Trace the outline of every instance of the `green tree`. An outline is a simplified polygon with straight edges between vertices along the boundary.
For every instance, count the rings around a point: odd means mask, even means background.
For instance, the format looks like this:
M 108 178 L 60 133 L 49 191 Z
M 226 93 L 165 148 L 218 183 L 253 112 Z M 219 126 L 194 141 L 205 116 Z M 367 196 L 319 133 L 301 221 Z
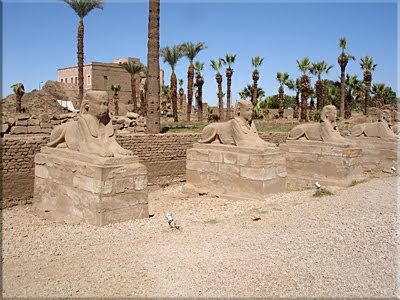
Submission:
M 211 66 L 216 72 L 216 76 L 215 76 L 218 86 L 218 97 L 219 101 L 218 102 L 219 112 L 219 116 L 220 120 L 223 120 L 223 100 L 222 81 L 223 80 L 222 76 L 219 71 L 222 65 L 221 59 L 216 59 L 218 60 L 211 60 Z
M 302 74 L 300 81 L 301 99 L 301 114 L 300 119 L 303 121 L 307 121 L 307 101 L 309 96 L 309 92 L 311 87 L 309 75 L 308 77 L 307 73 L 309 72 L 310 68 L 310 61 L 308 57 L 306 57 L 301 60 L 296 60 L 298 65 L 299 70 L 303 73 Z
M 117 117 L 119 114 L 119 91 L 121 90 L 121 86 L 118 84 L 112 84 L 111 89 L 113 91 L 114 91 L 113 99 L 114 105 L 114 113 Z
M 175 67 L 177 63 L 179 60 L 183 55 L 182 51 L 180 49 L 181 45 L 174 45 L 176 46 L 169 47 L 165 47 L 160 49 L 160 54 L 163 59 L 164 63 L 168 63 L 169 64 L 171 68 L 170 87 L 170 92 L 172 103 L 173 114 L 174 122 L 178 122 L 177 105 L 177 78 L 175 72 Z
M 204 67 L 204 63 L 202 63 L 198 61 L 196 61 L 194 65 L 194 67 L 196 74 L 196 85 L 197 89 L 196 96 L 196 102 L 198 110 L 198 121 L 202 121 L 203 114 L 202 95 L 202 87 L 204 83 L 204 80 L 202 75 L 201 72 L 202 71 Z
M 184 90 L 183 88 L 184 80 L 179 78 L 178 83 L 180 87 L 178 92 L 179 98 L 179 108 L 182 109 L 183 109 Z
M 358 89 L 361 84 L 362 84 L 360 80 L 359 81 L 356 75 L 351 75 L 347 74 L 346 76 L 346 80 L 347 92 L 345 104 L 345 112 L 344 117 L 348 120 L 351 116 L 352 105 L 353 99 L 353 92 Z
M 382 108 L 384 105 L 384 100 L 385 84 L 381 83 L 377 83 L 379 84 L 374 84 L 372 87 L 372 92 L 374 95 L 374 101 L 375 107 L 380 108 Z
M 160 0 L 149 0 L 149 11 L 148 34 L 148 55 L 147 66 L 148 70 L 147 81 L 147 88 L 146 95 L 147 107 L 146 132 L 150 134 L 155 134 L 160 133 L 160 84 L 159 47 L 159 33 L 160 25 L 159 27 L 160 9 Z
M 316 95 L 317 99 L 317 110 L 321 110 L 324 105 L 324 92 L 323 94 L 324 88 L 324 82 L 321 78 L 323 74 L 328 74 L 328 72 L 332 69 L 333 65 L 328 66 L 326 62 L 322 60 L 322 61 L 314 63 L 312 63 L 312 65 L 310 69 L 311 74 L 315 75 L 317 76 L 317 80 L 315 86 Z
M 77 40 L 77 49 L 78 71 L 78 81 L 79 95 L 78 93 L 79 101 L 80 106 L 83 98 L 84 84 L 83 66 L 84 64 L 84 24 L 83 20 L 86 15 L 92 10 L 97 8 L 102 10 L 104 1 L 100 0 L 62 0 L 66 3 L 76 12 L 80 19 L 78 27 Z
M 248 84 L 238 93 L 241 99 L 246 100 L 250 100 L 251 102 L 254 92 L 254 85 L 252 84 Z M 263 97 L 265 94 L 264 90 L 262 88 L 258 87 L 257 88 L 257 94 L 259 97 Z
M 21 83 L 17 83 L 11 86 L 12 89 L 13 87 L 13 92 L 15 93 L 16 97 L 16 111 L 17 113 L 21 113 L 22 102 L 22 98 L 25 93 L 25 89 L 23 84 Z
M 181 45 L 181 50 L 184 56 L 186 56 L 189 60 L 188 76 L 187 89 L 187 102 L 188 100 L 187 109 L 187 121 L 190 121 L 191 109 L 192 109 L 193 95 L 194 72 L 194 67 L 193 62 L 195 58 L 199 53 L 201 51 L 207 48 L 205 44 L 201 42 L 194 44 L 190 42 L 188 42 Z
M 226 68 L 227 86 L 227 110 L 226 119 L 228 120 L 232 117 L 230 116 L 231 110 L 230 111 L 231 104 L 231 79 L 233 74 L 233 70 L 231 67 L 233 63 L 234 63 L 236 58 L 236 54 L 226 54 L 225 58 L 223 58 L 221 59 L 224 65 L 227 64 L 228 66 L 227 70 Z
M 254 69 L 253 72 L 252 76 L 254 89 L 253 90 L 252 100 L 253 106 L 255 106 L 257 102 L 258 96 L 257 91 L 258 91 L 257 87 L 257 83 L 259 79 L 259 74 L 258 67 L 260 67 L 263 62 L 264 58 L 262 58 L 259 56 L 254 56 L 256 57 L 252 57 L 252 65 Z
M 342 50 L 342 51 L 338 58 L 338 63 L 340 67 L 341 71 L 341 76 L 340 97 L 340 116 L 342 117 L 344 116 L 345 102 L 345 70 L 348 63 L 349 59 L 354 60 L 354 56 L 353 56 L 349 54 L 344 51 L 347 47 L 347 43 L 346 38 L 342 37 L 339 40 L 339 45 Z
M 131 102 L 133 105 L 133 111 L 136 112 L 138 111 L 138 107 L 137 94 L 136 87 L 137 77 L 140 73 L 145 71 L 145 66 L 139 62 L 135 61 L 127 61 L 129 62 L 124 62 L 121 66 L 130 74 L 131 78 Z
M 277 72 L 277 74 L 276 78 L 279 83 L 279 92 L 278 90 L 279 96 L 279 117 L 282 118 L 283 118 L 285 103 L 284 86 L 292 83 L 289 79 L 289 74 L 285 72 L 286 73 Z
M 377 65 L 373 63 L 373 61 L 372 57 L 368 56 L 364 57 L 366 58 L 361 58 L 360 61 L 360 65 L 363 70 L 364 70 L 363 79 L 365 86 L 365 112 L 364 110 L 365 115 L 368 115 L 369 111 L 370 103 L 370 96 L 372 77 L 372 71 L 374 71 Z

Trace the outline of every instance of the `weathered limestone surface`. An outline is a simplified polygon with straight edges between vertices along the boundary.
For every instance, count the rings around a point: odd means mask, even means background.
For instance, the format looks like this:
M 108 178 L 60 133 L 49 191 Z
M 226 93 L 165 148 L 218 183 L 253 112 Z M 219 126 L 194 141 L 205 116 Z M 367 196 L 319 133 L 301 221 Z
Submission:
M 239 147 L 230 145 L 208 144 L 195 144 L 193 148 L 187 150 L 186 176 L 188 187 L 192 186 L 212 192 L 235 198 L 263 198 L 268 194 L 286 191 L 286 165 L 284 153 L 276 147 L 254 148 Z
M 391 167 L 398 169 L 398 159 L 399 153 L 398 140 L 392 139 L 373 138 L 365 137 L 360 137 L 351 139 L 356 142 L 357 146 L 362 149 L 362 157 L 361 161 L 363 170 L 366 173 L 372 173 L 387 172 L 392 173 Z
M 286 156 L 288 179 L 288 188 L 299 188 L 307 186 L 312 186 L 317 181 L 326 186 L 348 186 L 354 180 L 360 180 L 362 177 L 362 170 L 361 161 L 362 149 L 348 144 L 303 140 L 287 140 L 287 152 Z
M 140 218 L 148 217 L 147 171 L 144 165 L 140 164 L 138 156 L 100 157 L 88 154 L 80 153 L 66 149 L 43 147 L 41 153 L 35 154 L 35 170 L 34 203 L 35 208 L 39 214 L 55 221 L 62 221 L 74 223 L 83 222 L 99 226 Z

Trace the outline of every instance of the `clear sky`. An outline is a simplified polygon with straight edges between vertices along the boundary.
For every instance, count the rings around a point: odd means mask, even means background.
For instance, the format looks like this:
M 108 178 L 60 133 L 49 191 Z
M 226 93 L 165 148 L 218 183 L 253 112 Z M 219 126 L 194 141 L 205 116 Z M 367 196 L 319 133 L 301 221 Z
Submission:
M 200 53 L 196 59 L 205 63 L 203 97 L 209 104 L 217 104 L 215 72 L 210 66 L 210 60 L 222 57 L 227 53 L 237 54 L 232 81 L 232 100 L 238 99 L 238 92 L 247 84 L 252 82 L 251 57 L 258 55 L 265 58 L 260 70 L 259 86 L 269 95 L 278 93 L 277 72 L 288 72 L 293 80 L 301 74 L 295 60 L 308 56 L 311 61 L 325 60 L 335 66 L 325 78 L 337 80 L 341 72 L 336 60 L 340 53 L 339 38 L 343 36 L 347 38 L 348 52 L 356 57 L 356 61 L 350 61 L 346 70 L 363 78 L 359 63 L 360 58 L 370 54 L 378 65 L 373 75 L 373 83 L 384 83 L 392 87 L 399 96 L 398 63 L 398 25 L 397 21 L 399 10 L 397 1 L 332 1 L 327 2 L 241 0 L 197 1 L 161 1 L 160 34 L 160 47 L 187 42 L 204 42 L 209 48 Z M 33 2 L 27 1 L 4 1 L 3 6 L 3 97 L 12 93 L 11 84 L 22 81 L 27 91 L 37 88 L 40 81 L 57 80 L 57 68 L 77 65 L 76 49 L 78 17 L 68 5 L 60 1 Z M 104 10 L 93 10 L 85 19 L 85 64 L 92 61 L 109 62 L 116 58 L 131 56 L 140 58 L 142 62 L 147 63 L 148 1 L 105 1 Z M 188 60 L 182 57 L 176 68 L 177 77 L 184 79 L 186 88 Z M 170 68 L 160 60 L 161 67 L 165 70 L 164 84 L 169 84 Z M 223 88 L 226 93 L 226 79 L 224 75 Z

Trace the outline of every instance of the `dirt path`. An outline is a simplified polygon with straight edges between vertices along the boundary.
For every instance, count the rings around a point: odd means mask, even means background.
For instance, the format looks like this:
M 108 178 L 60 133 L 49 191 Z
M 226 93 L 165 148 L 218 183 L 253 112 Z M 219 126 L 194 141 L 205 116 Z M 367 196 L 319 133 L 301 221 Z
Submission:
M 29 207 L 14 208 L 3 211 L 3 297 L 234 297 L 389 297 L 395 295 L 396 285 L 398 243 L 396 239 L 398 210 L 397 190 L 399 177 L 378 178 L 346 189 L 336 189 L 333 196 L 318 198 L 312 197 L 313 190 L 290 192 L 274 195 L 267 201 L 236 201 L 206 196 L 189 197 L 181 192 L 181 184 L 150 192 L 150 212 L 156 215 L 149 219 L 128 222 L 100 228 L 83 224 L 77 225 L 56 224 L 33 216 Z M 183 231 L 170 230 L 164 217 L 165 211 L 172 211 Z M 260 217 L 260 221 L 253 221 L 251 217 Z

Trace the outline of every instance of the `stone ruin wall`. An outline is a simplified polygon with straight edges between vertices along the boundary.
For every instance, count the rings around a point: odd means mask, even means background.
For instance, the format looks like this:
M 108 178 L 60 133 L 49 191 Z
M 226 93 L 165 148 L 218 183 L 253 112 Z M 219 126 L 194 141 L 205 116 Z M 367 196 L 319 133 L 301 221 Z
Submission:
M 134 151 L 134 154 L 139 156 L 140 162 L 147 166 L 149 184 L 168 184 L 172 182 L 185 180 L 186 168 L 186 150 L 191 147 L 200 137 L 200 133 L 179 133 L 175 134 L 170 133 L 166 134 L 149 135 L 143 134 L 130 134 L 120 135 L 116 138 L 123 147 Z M 11 206 L 28 204 L 32 201 L 34 182 L 34 156 L 48 141 L 49 135 L 37 135 L 19 135 L 3 137 L 1 142 L 2 152 L 1 171 L 2 181 L 2 208 L 12 207 Z M 276 143 L 281 143 L 286 141 L 288 133 L 282 132 L 259 133 L 264 140 Z

